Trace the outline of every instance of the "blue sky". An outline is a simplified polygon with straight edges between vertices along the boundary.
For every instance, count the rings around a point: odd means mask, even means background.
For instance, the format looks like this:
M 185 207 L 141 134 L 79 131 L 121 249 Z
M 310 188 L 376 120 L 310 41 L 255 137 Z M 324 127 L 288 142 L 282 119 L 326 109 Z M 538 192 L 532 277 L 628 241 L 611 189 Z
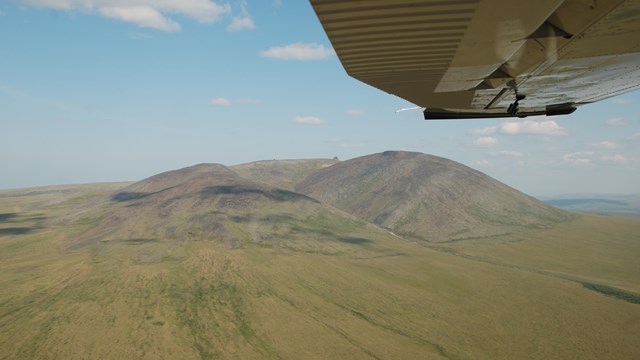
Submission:
M 394 112 L 413 105 L 347 77 L 307 0 L 218 1 L 202 0 L 19 0 L 0 2 L 0 189 L 57 184 L 136 180 L 161 172 L 208 161 L 229 165 L 267 159 L 355 157 L 391 149 L 417 151 L 450 158 L 479 170 L 527 193 L 539 196 L 572 193 L 640 193 L 640 91 L 579 108 L 572 116 L 511 120 L 423 121 L 420 111 Z

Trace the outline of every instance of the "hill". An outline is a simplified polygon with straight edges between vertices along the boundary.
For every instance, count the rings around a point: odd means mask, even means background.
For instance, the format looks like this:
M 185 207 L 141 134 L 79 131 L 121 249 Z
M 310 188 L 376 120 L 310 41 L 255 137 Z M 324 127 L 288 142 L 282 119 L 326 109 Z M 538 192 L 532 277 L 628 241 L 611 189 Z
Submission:
M 543 203 L 464 165 L 439 157 L 411 152 L 388 151 L 341 162 L 313 173 L 293 188 L 302 193 L 405 236 L 431 241 L 446 241 L 499 235 L 528 228 L 548 228 L 573 216 Z
M 292 190 L 295 185 L 301 181 L 312 172 L 320 169 L 328 167 L 339 162 L 339 160 L 333 159 L 304 159 L 300 160 L 266 160 L 232 166 L 232 169 L 242 176 L 253 181 L 265 183 L 280 188 Z
M 368 243 L 367 237 L 388 236 L 386 231 L 370 225 L 336 209 L 326 206 L 307 196 L 245 179 L 227 166 L 216 164 L 202 164 L 156 175 L 110 194 L 108 203 L 93 213 L 92 227 L 69 246 L 68 251 L 97 244 L 104 246 L 120 243 L 127 244 L 157 244 L 169 251 L 180 247 L 192 241 L 205 241 L 217 247 L 234 248 L 250 244 L 266 247 L 305 249 L 309 251 L 339 252 L 342 243 L 359 242 Z M 160 261 L 163 254 L 139 255 L 147 262 Z

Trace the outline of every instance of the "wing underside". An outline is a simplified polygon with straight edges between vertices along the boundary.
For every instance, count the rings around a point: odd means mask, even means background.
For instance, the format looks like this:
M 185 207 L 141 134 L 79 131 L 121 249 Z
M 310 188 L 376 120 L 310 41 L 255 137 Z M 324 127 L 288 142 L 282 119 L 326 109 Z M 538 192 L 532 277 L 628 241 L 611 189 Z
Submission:
M 339 58 L 348 74 L 365 83 L 426 108 L 424 116 L 432 118 L 528 116 L 544 114 L 551 115 L 571 113 L 578 106 L 621 94 L 640 87 L 640 0 L 547 0 L 529 1 L 507 0 L 364 0 L 358 1 L 310 0 Z

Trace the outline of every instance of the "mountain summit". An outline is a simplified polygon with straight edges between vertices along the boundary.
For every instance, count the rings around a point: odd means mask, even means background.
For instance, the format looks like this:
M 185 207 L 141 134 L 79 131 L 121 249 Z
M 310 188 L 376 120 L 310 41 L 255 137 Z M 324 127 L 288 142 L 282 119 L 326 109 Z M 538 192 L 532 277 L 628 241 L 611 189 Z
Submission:
M 525 228 L 545 228 L 570 219 L 570 215 L 516 190 L 480 172 L 448 159 L 415 152 L 387 151 L 341 162 L 315 172 L 294 187 L 296 191 L 348 212 L 362 219 L 382 226 L 408 237 L 431 241 L 443 241 L 499 235 Z

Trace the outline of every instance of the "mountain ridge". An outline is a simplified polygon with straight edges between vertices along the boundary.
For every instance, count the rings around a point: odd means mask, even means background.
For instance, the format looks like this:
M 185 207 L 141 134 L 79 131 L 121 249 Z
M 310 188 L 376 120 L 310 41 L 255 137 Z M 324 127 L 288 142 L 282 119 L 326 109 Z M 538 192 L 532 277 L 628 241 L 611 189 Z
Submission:
M 504 184 L 478 171 L 456 162 L 440 157 L 415 152 L 387 151 L 341 162 L 325 169 L 317 170 L 295 186 L 295 190 L 403 235 L 429 241 L 443 241 L 499 235 L 505 232 L 505 227 L 514 232 L 519 228 L 538 227 L 550 227 L 559 222 L 570 220 L 572 216 Z

